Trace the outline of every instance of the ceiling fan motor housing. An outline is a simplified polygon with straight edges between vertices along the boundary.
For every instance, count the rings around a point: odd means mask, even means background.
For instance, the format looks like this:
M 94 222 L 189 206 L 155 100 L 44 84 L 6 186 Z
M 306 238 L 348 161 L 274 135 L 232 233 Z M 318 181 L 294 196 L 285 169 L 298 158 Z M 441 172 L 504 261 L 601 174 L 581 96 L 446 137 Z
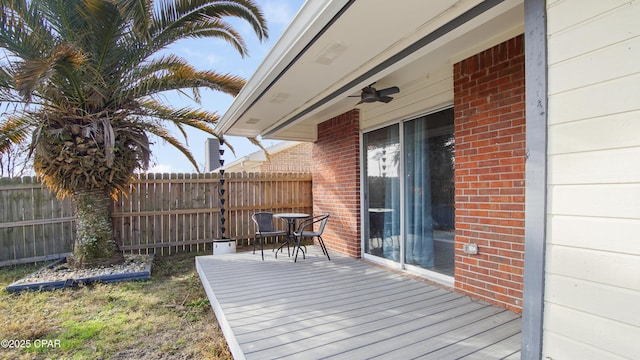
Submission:
M 361 96 L 361 101 L 364 102 L 370 103 L 371 102 L 375 102 L 379 100 L 379 98 L 378 94 L 374 91 L 373 93 L 369 92 L 363 92 Z
M 364 103 L 372 103 L 378 101 L 386 103 L 390 102 L 393 98 L 387 95 L 398 93 L 400 88 L 396 87 L 391 87 L 380 90 L 379 91 L 372 87 L 372 84 L 362 89 L 360 102 L 357 104 Z

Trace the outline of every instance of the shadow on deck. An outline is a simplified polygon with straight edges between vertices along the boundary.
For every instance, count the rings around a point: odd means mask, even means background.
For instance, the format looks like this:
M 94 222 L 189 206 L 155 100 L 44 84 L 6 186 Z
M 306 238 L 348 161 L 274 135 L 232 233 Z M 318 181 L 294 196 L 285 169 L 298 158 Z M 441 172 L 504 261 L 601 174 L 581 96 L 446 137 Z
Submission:
M 318 247 L 311 246 L 306 259 L 299 258 L 297 263 L 282 253 L 275 259 L 270 249 L 265 249 L 265 261 L 261 261 L 260 255 L 249 252 L 196 257 L 196 268 L 235 359 L 271 359 L 275 358 L 308 359 L 332 358 L 339 359 L 413 359 L 520 359 L 521 319 L 520 315 L 436 286 L 333 252 L 331 261 L 326 260 Z

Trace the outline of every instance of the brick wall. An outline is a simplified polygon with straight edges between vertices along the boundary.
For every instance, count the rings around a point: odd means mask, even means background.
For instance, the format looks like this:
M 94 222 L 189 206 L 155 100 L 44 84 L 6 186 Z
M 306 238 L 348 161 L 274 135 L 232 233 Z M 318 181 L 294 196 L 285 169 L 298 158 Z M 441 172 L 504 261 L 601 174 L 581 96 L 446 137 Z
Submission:
M 271 155 L 269 160 L 261 165 L 259 169 L 260 172 L 282 172 L 305 173 L 311 173 L 312 155 L 312 143 L 301 143 L 290 148 Z
M 318 125 L 318 139 L 313 148 L 313 162 L 312 169 L 313 183 L 314 215 L 329 213 L 330 217 L 323 238 L 325 243 L 329 249 L 354 257 L 360 257 L 361 251 L 360 226 L 360 165 L 359 132 L 359 111 L 356 109 L 343 114 Z
M 477 298 L 518 311 L 522 309 L 523 270 L 524 259 L 525 135 L 525 107 L 524 40 L 522 35 L 462 61 L 454 65 L 455 155 L 456 217 L 455 255 L 456 267 L 455 272 L 456 288 Z M 479 255 L 467 255 L 462 250 L 463 244 L 469 242 L 479 245 Z

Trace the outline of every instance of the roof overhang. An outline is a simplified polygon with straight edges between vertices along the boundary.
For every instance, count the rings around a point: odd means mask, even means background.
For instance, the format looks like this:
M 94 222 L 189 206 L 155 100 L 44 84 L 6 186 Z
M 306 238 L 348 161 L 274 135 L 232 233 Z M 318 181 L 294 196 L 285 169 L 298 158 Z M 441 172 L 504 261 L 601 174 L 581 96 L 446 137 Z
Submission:
M 305 141 L 315 141 L 317 124 L 357 107 L 381 119 L 392 109 L 410 106 L 423 98 L 430 85 L 450 81 L 452 64 L 523 32 L 524 26 L 523 0 L 443 0 L 435 2 L 420 0 L 403 0 L 402 6 L 393 6 L 386 0 L 315 0 L 306 2 L 216 126 L 218 132 L 229 135 Z M 377 89 L 398 85 L 401 91 L 390 104 L 375 103 L 356 105 L 361 89 L 375 82 Z M 452 94 L 443 94 L 436 100 L 444 103 L 452 101 Z

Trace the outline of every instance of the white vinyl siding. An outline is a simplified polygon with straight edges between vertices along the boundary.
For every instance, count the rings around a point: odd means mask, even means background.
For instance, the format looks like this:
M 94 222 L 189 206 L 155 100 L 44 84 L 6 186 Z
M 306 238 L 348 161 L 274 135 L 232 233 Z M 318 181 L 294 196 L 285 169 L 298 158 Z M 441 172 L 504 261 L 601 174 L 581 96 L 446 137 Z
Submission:
M 547 4 L 548 18 L 548 86 L 549 90 L 548 165 L 548 205 L 545 304 L 543 328 L 543 358 L 570 359 L 636 358 L 640 352 L 640 313 L 637 309 L 640 299 L 640 23 L 640 2 L 616 0 L 549 0 Z

